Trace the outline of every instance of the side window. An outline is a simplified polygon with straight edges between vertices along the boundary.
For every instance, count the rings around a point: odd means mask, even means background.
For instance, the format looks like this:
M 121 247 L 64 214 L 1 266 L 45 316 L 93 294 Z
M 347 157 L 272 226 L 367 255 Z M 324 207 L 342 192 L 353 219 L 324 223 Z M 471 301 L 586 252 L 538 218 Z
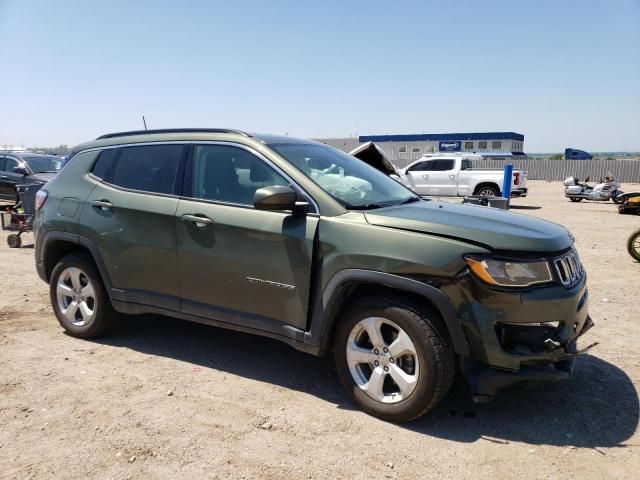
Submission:
M 461 164 L 461 170 L 466 170 L 471 169 L 471 161 L 467 159 L 462 159 Z
M 10 172 L 12 172 L 14 168 L 19 166 L 19 162 L 15 159 L 7 157 L 5 157 L 5 171 Z
M 172 193 L 178 166 L 184 149 L 183 145 L 148 145 L 148 146 L 124 147 L 113 172 L 111 183 L 121 187 L 148 192 L 168 194 Z
M 198 198 L 245 205 L 253 205 L 254 194 L 257 189 L 268 186 L 288 186 L 289 182 L 258 157 L 243 149 L 236 147 L 220 145 L 200 145 L 195 147 L 193 161 L 193 172 L 192 197 Z
M 0 156 L 0 171 L 4 171 L 5 158 L 4 156 Z
M 435 166 L 433 170 L 438 171 L 445 171 L 452 170 L 454 167 L 455 160 L 451 159 L 441 159 L 435 161 Z
M 409 169 L 409 171 L 430 171 L 434 170 L 434 166 L 435 162 L 434 160 L 430 160 L 428 161 L 420 162 Z
M 110 149 L 106 149 L 101 152 L 93 167 L 92 172 L 93 175 L 101 179 L 110 179 L 109 175 L 111 172 L 118 154 L 120 150 L 117 148 L 112 148 Z

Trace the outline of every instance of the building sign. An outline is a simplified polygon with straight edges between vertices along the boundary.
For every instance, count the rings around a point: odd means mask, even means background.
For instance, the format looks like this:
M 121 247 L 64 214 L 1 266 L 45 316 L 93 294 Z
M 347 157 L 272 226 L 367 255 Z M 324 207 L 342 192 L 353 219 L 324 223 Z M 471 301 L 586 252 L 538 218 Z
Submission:
M 439 144 L 439 151 L 461 151 L 461 142 L 459 141 L 440 141 Z

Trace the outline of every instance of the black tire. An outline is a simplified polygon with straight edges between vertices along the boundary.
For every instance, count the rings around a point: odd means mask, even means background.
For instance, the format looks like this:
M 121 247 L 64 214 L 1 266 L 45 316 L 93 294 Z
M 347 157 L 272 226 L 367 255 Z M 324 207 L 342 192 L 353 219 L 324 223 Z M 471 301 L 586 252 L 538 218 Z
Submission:
M 21 238 L 18 235 L 14 234 L 10 234 L 7 238 L 7 243 L 10 248 L 20 248 L 22 244 Z
M 364 297 L 345 312 L 336 329 L 334 340 L 334 353 L 337 370 L 341 383 L 351 398 L 366 412 L 381 419 L 394 422 L 407 422 L 418 418 L 437 406 L 449 391 L 454 377 L 455 363 L 455 355 L 449 335 L 439 314 L 433 309 L 393 295 Z M 347 356 L 347 346 L 351 332 L 360 322 L 369 317 L 381 317 L 392 321 L 408 335 L 415 347 L 416 359 L 419 363 L 419 373 L 414 391 L 404 399 L 396 403 L 384 403 L 369 396 L 356 382 L 350 371 Z
M 581 202 L 583 199 L 584 198 L 570 197 L 568 198 L 573 202 Z
M 104 334 L 113 324 L 117 315 L 111 305 L 102 281 L 93 261 L 84 255 L 70 254 L 62 258 L 53 269 L 50 279 L 50 299 L 55 314 L 61 326 L 72 336 L 80 338 L 93 338 Z M 79 269 L 93 286 L 94 300 L 92 304 L 93 315 L 90 321 L 84 325 L 77 325 L 68 320 L 62 312 L 58 299 L 57 290 L 60 277 L 69 267 Z
M 476 195 L 487 196 L 493 196 L 497 197 L 501 195 L 499 189 L 493 186 L 489 185 L 485 185 L 478 187 L 476 190 Z
M 622 204 L 623 200 L 622 198 L 618 198 L 618 197 L 619 196 L 615 195 L 611 197 L 612 201 L 616 204 Z
M 627 244 L 627 248 L 628 252 L 636 261 L 640 262 L 640 230 L 636 230 L 638 231 L 633 232 L 629 238 Z

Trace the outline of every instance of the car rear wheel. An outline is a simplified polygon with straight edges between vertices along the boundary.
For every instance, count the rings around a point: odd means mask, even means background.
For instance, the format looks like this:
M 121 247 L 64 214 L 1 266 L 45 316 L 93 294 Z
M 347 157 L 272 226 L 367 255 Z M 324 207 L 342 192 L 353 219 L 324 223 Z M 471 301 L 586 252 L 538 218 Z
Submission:
M 393 297 L 365 297 L 349 310 L 337 328 L 334 347 L 335 360 L 341 383 L 352 398 L 365 412 L 389 421 L 404 422 L 416 419 L 434 408 L 444 398 L 450 387 L 454 373 L 454 353 L 448 334 L 439 316 L 434 310 Z
M 62 258 L 54 268 L 50 280 L 50 297 L 54 312 L 60 324 L 70 335 L 81 338 L 92 338 L 103 334 L 110 326 L 115 316 L 115 312 L 112 308 L 100 277 L 92 261 L 81 255 L 70 254 Z
M 492 186 L 481 186 L 477 191 L 477 195 L 484 196 L 499 196 L 500 194 L 499 190 L 496 188 Z
M 574 197 L 569 197 L 572 202 L 577 202 L 575 203 L 582 201 L 583 199 L 584 198 Z

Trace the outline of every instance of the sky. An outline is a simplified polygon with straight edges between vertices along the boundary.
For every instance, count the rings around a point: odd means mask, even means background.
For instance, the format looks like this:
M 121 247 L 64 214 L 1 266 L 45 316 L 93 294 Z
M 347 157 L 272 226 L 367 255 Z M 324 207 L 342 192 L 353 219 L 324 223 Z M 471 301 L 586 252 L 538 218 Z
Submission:
M 377 134 L 514 131 L 525 135 L 525 152 L 558 152 L 569 146 L 592 151 L 640 151 L 640 0 L 368 1 L 300 0 L 240 1 L 0 0 L 0 144 L 43 146 L 80 143 L 107 132 L 141 129 L 144 114 L 150 128 L 187 127 L 222 127 L 303 137 L 342 137 Z

